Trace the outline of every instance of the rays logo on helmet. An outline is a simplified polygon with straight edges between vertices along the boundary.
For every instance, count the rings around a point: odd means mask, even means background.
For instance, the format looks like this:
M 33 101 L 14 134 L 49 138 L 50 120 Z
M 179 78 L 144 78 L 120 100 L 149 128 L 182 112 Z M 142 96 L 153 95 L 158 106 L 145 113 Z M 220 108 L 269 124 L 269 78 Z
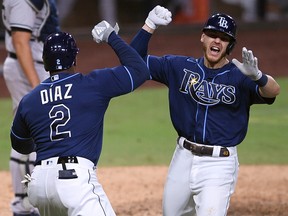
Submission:
M 220 27 L 227 29 L 229 28 L 228 23 L 228 21 L 224 18 L 226 17 L 219 16 L 218 19 L 219 17 L 219 22 L 218 22 Z

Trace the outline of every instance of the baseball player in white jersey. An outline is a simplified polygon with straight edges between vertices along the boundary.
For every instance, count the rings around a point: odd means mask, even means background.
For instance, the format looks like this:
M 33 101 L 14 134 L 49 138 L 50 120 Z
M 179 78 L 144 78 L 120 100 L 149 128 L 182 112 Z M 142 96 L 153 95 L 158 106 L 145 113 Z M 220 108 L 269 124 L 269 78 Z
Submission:
M 42 60 L 43 41 L 50 33 L 60 31 L 57 13 L 54 0 L 3 0 L 2 11 L 2 18 L 4 26 L 6 30 L 5 35 L 5 44 L 8 55 L 4 62 L 3 71 L 4 78 L 12 99 L 13 107 L 13 114 L 15 115 L 19 103 L 23 96 L 29 92 L 43 80 L 50 75 L 45 71 Z M 25 173 L 29 173 L 33 166 L 35 159 L 35 152 L 28 155 L 20 154 L 11 148 L 10 168 L 14 193 L 15 197 L 11 204 L 11 208 L 13 212 L 13 216 L 24 215 L 38 215 L 37 210 L 29 204 L 26 191 L 21 182 Z

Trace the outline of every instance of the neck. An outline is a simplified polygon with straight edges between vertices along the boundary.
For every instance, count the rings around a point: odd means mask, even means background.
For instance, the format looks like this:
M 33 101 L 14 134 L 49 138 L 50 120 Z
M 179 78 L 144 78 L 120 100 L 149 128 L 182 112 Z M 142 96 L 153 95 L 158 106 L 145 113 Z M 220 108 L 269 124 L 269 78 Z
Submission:
M 205 57 L 204 61 L 204 65 L 208 68 L 213 69 L 217 69 L 221 68 L 230 62 L 229 61 L 227 58 L 225 58 L 221 59 L 220 61 L 215 63 L 215 62 L 208 61 Z
M 75 73 L 75 67 L 73 66 L 68 69 L 64 70 L 50 71 L 50 75 L 52 76 L 58 73 L 64 72 L 65 71 L 67 73 Z

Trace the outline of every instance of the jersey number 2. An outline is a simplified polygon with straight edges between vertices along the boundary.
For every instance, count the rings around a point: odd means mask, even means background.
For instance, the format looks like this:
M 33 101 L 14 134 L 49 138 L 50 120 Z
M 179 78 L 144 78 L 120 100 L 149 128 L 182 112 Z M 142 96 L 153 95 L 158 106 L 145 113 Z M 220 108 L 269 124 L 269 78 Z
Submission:
M 49 113 L 50 120 L 51 119 L 53 119 L 52 123 L 50 125 L 50 137 L 51 141 L 55 141 L 65 139 L 63 138 L 71 137 L 71 131 L 65 131 L 63 127 L 69 122 L 70 118 L 70 112 L 69 108 L 62 104 L 54 106 L 53 106 Z

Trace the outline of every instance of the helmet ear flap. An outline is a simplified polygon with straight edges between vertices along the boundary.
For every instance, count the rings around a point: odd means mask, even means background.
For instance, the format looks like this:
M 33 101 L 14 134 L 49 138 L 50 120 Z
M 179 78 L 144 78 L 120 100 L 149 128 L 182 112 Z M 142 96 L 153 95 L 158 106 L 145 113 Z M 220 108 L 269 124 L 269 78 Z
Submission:
M 232 41 L 228 44 L 226 51 L 226 54 L 229 55 L 231 53 L 235 46 L 236 45 L 236 41 L 234 40 Z

